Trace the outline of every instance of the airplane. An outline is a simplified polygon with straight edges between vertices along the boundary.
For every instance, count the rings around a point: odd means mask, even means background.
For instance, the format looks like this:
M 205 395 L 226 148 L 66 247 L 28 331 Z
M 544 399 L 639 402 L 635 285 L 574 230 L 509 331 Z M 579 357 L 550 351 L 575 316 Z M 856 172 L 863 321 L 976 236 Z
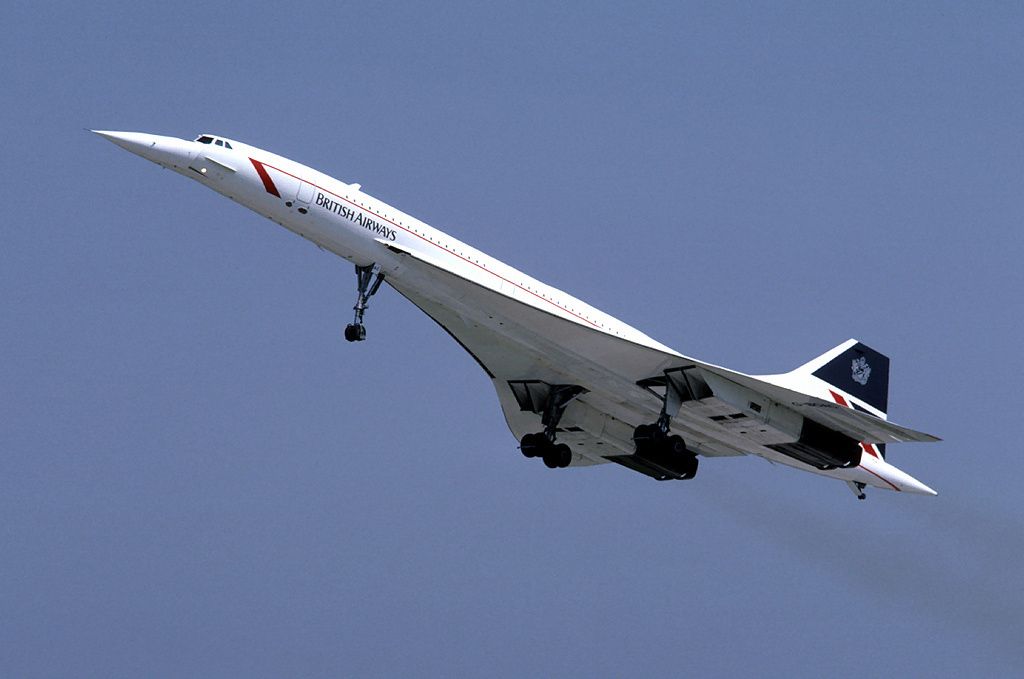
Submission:
M 91 130 L 124 149 L 199 182 L 353 264 L 356 275 L 355 315 L 343 334 L 350 343 L 366 340 L 364 319 L 371 299 L 385 283 L 433 319 L 471 356 L 492 381 L 509 428 L 526 458 L 538 458 L 549 468 L 580 467 L 612 462 L 658 480 L 687 480 L 695 477 L 700 457 L 757 455 L 771 462 L 841 480 L 862 500 L 867 487 L 932 496 L 936 491 L 886 461 L 886 444 L 941 439 L 887 421 L 889 358 L 853 338 L 784 374 L 749 375 L 685 356 L 619 320 L 492 257 L 363 192 L 359 183 L 346 183 L 284 157 L 226 137 L 203 133 L 193 140 L 135 132 Z

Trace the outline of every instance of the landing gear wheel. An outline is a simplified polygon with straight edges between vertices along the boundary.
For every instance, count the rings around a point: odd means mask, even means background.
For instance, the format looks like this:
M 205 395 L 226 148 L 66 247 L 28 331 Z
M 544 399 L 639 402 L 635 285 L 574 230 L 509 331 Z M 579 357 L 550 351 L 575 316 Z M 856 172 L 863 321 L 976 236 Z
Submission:
M 384 275 L 377 264 L 365 266 L 356 265 L 358 295 L 354 310 L 354 322 L 346 327 L 344 335 L 348 342 L 365 341 L 366 332 L 363 320 L 370 298 L 377 292 L 384 280 Z
M 691 455 L 686 465 L 685 473 L 682 477 L 682 480 L 689 480 L 695 478 L 699 465 L 699 461 L 697 457 L 693 455 Z
M 543 452 L 539 454 L 542 458 L 545 465 L 552 469 L 569 467 L 572 461 L 572 453 L 570 447 L 566 444 L 551 444 L 546 442 L 543 448 Z M 536 436 L 543 437 L 542 433 Z
M 635 428 L 633 435 L 634 441 L 639 444 L 642 444 L 656 439 L 661 432 L 656 424 L 641 424 Z
M 668 454 L 678 456 L 686 455 L 688 451 L 686 447 L 685 442 L 681 436 L 676 435 L 672 435 L 665 441 L 665 449 Z
M 546 438 L 542 434 L 534 433 L 528 433 L 522 437 L 520 444 L 520 448 L 523 455 L 528 458 L 538 457 L 543 455 L 547 442 Z

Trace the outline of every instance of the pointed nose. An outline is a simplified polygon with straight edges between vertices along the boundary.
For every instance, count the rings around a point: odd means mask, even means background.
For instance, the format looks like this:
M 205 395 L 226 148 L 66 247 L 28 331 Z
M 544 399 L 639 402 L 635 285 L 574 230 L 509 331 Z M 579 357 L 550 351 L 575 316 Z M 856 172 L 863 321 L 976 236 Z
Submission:
M 92 130 L 92 132 L 133 153 L 170 169 L 181 170 L 187 167 L 192 153 L 192 143 L 178 138 L 135 132 L 108 131 Z

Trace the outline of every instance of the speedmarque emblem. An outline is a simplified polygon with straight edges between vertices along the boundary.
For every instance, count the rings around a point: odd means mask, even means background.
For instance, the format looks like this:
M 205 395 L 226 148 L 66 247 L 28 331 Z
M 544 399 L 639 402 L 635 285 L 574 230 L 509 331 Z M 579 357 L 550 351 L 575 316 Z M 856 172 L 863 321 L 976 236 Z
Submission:
M 871 369 L 865 357 L 860 357 L 852 360 L 852 379 L 863 387 L 868 383 L 870 377 Z

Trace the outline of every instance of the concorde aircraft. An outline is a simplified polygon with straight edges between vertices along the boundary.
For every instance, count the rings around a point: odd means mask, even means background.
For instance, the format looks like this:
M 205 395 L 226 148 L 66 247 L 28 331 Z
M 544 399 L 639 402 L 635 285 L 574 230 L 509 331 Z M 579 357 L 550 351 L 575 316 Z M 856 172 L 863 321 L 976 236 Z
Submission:
M 365 340 L 364 318 L 370 300 L 384 282 L 427 314 L 470 354 L 491 379 L 509 427 L 526 458 L 538 458 L 549 468 L 578 467 L 613 462 L 658 480 L 693 479 L 700 457 L 757 455 L 773 462 L 841 480 L 862 500 L 866 486 L 926 495 L 937 492 L 886 461 L 886 444 L 940 439 L 887 421 L 889 358 L 852 338 L 788 373 L 752 376 L 687 357 L 584 302 L 527 275 L 363 192 L 359 184 L 342 182 L 284 157 L 218 135 L 202 134 L 192 141 L 137 132 L 93 131 L 122 148 L 207 186 L 354 264 L 357 290 L 353 321 L 343 332 L 348 342 Z

